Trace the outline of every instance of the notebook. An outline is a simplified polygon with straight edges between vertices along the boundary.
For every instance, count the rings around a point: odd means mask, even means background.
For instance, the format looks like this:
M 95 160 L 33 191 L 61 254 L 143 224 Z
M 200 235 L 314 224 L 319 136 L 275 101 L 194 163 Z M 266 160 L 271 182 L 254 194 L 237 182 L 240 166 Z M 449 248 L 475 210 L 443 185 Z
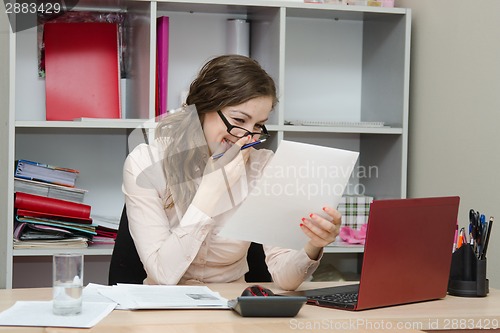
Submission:
M 309 304 L 351 310 L 362 310 L 437 299 L 446 297 L 459 203 L 459 197 L 437 197 L 431 198 L 376 200 L 371 204 L 361 274 L 359 283 L 343 286 L 290 292 L 285 295 L 306 296 Z

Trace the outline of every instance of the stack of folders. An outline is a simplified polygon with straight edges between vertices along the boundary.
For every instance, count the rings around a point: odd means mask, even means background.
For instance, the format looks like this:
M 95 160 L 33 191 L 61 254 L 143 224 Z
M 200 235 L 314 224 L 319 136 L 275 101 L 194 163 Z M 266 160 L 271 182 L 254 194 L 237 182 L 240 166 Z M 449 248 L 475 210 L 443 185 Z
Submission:
M 119 226 L 120 218 L 98 215 L 92 215 L 93 223 L 97 225 L 96 230 L 97 235 L 93 237 L 89 244 L 95 245 L 102 244 L 114 244 L 116 239 Z
M 55 247 L 86 247 L 90 244 L 113 244 L 116 238 L 119 221 L 108 222 L 100 216 L 96 222 L 91 216 L 91 206 L 84 204 L 84 198 L 87 191 L 75 187 L 75 183 L 79 174 L 78 170 L 54 166 L 27 160 L 16 160 L 14 186 L 15 198 L 14 206 L 15 210 L 14 229 L 14 248 Z
M 96 225 L 93 224 L 90 216 L 91 208 L 89 205 L 21 192 L 16 192 L 14 204 L 15 211 L 14 232 L 14 248 L 55 247 L 87 247 L 88 243 L 96 234 Z

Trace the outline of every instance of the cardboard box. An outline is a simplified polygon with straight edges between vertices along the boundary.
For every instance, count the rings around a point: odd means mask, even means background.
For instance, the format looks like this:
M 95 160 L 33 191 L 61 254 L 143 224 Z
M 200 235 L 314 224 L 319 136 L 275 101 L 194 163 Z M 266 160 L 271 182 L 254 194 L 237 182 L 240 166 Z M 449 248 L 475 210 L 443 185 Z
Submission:
M 343 196 L 337 208 L 337 209 L 342 215 L 342 226 L 348 226 L 354 229 L 360 229 L 362 225 L 368 222 L 369 211 L 370 205 L 373 201 L 373 197 L 367 196 L 347 195 L 349 196 Z

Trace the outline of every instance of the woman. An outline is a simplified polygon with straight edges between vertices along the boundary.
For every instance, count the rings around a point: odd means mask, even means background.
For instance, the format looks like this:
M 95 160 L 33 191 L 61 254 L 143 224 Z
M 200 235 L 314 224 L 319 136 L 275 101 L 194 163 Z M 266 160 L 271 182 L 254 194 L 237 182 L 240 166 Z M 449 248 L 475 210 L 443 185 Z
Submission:
M 253 59 L 235 55 L 226 55 L 212 59 L 204 65 L 190 87 L 185 106 L 181 110 L 162 119 L 157 128 L 154 142 L 137 146 L 127 157 L 124 167 L 123 191 L 125 195 L 130 231 L 147 274 L 145 284 L 183 284 L 243 281 L 248 268 L 246 258 L 249 242 L 222 238 L 217 234 L 225 223 L 231 223 L 230 217 L 236 207 L 247 195 L 248 191 L 272 156 L 269 150 L 252 148 L 240 150 L 242 146 L 269 135 L 264 125 L 277 101 L 275 84 L 270 76 Z M 282 289 L 293 290 L 312 274 L 319 264 L 323 247 L 333 241 L 338 234 L 341 222 L 341 215 L 330 206 L 322 209 L 330 219 L 326 219 L 317 214 L 311 214 L 296 224 L 310 239 L 301 251 L 264 246 L 267 264 L 275 284 Z M 223 153 L 221 158 L 215 159 L 210 156 Z

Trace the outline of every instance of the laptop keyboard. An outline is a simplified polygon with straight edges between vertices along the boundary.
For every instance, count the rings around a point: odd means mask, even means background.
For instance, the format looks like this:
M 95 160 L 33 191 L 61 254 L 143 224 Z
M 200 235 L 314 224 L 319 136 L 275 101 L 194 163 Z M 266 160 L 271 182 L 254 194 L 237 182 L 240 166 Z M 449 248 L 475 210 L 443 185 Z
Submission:
M 350 293 L 343 293 L 328 295 L 309 296 L 308 299 L 313 300 L 323 303 L 342 304 L 355 304 L 357 301 L 358 297 L 358 293 L 357 292 L 354 292 Z
M 307 303 L 314 305 L 321 306 L 355 310 L 358 301 L 359 283 L 354 284 L 312 289 L 308 290 L 289 292 L 282 295 L 291 296 L 306 296 L 308 300 Z

